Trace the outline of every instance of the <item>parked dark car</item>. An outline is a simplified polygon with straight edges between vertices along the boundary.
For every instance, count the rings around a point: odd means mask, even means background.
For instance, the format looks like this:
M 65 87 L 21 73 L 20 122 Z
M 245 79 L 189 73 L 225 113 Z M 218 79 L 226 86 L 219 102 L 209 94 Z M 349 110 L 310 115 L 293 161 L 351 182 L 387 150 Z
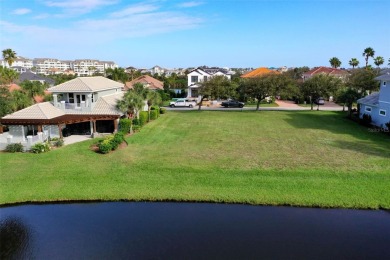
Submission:
M 315 100 L 314 103 L 318 105 L 324 105 L 325 103 L 325 102 L 324 98 L 319 98 Z
M 234 100 L 226 100 L 228 101 L 223 101 L 221 104 L 221 106 L 226 107 L 224 108 L 231 107 L 237 107 L 241 108 L 244 107 L 245 104 L 242 102 L 241 102 Z

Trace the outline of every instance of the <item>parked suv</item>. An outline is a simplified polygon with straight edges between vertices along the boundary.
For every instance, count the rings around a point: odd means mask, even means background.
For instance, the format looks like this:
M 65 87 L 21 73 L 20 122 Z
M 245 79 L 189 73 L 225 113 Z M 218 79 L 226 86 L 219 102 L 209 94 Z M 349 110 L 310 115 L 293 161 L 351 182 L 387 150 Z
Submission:
M 241 102 L 234 100 L 226 100 L 228 101 L 224 101 L 221 103 L 221 107 L 222 106 L 226 108 L 231 107 L 237 107 L 241 108 L 244 107 L 245 104 L 242 102 Z

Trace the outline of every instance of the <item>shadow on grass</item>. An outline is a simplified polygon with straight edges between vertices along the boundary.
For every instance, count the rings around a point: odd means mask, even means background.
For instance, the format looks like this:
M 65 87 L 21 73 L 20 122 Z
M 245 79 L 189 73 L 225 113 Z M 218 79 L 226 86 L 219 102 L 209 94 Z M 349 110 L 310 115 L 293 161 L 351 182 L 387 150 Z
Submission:
M 384 133 L 372 131 L 372 129 L 361 125 L 347 118 L 347 114 L 343 112 L 306 111 L 295 111 L 288 114 L 289 118 L 285 119 L 289 124 L 298 129 L 316 129 L 324 131 L 329 131 L 330 133 L 344 135 L 350 135 L 359 140 L 355 142 L 351 142 L 346 140 L 340 140 L 342 139 L 332 141 L 330 145 L 341 149 L 350 150 L 366 154 L 372 156 L 377 156 L 390 159 L 390 136 Z

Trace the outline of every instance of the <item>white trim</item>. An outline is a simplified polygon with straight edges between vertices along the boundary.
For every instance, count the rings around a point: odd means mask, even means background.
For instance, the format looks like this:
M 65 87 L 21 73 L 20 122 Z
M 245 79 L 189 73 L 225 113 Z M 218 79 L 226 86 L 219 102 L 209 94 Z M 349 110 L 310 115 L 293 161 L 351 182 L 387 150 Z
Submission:
M 383 103 L 390 104 L 390 102 L 384 101 L 380 101 L 379 99 L 379 102 Z
M 379 115 L 381 116 L 385 116 L 385 118 L 387 113 L 386 110 L 382 109 L 381 109 L 379 111 Z M 386 113 L 384 115 L 380 113 L 382 112 Z
M 372 107 L 368 106 L 365 107 L 365 112 L 371 113 L 372 111 Z M 368 111 L 368 109 L 369 109 L 369 110 Z

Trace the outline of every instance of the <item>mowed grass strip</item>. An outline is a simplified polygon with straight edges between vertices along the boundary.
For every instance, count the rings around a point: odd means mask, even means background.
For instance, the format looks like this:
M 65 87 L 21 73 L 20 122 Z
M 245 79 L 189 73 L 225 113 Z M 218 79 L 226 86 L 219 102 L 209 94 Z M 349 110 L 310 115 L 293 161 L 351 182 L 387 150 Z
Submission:
M 191 201 L 320 207 L 390 209 L 390 137 L 380 133 L 373 133 L 366 128 L 346 119 L 342 112 L 308 111 L 246 111 L 242 112 L 214 111 L 193 111 L 171 112 L 148 124 L 137 134 L 127 137 L 128 146 L 106 155 L 95 153 L 88 148 L 97 140 L 92 140 L 71 145 L 43 154 L 16 154 L 0 153 L 0 204 L 35 202 L 81 200 Z

